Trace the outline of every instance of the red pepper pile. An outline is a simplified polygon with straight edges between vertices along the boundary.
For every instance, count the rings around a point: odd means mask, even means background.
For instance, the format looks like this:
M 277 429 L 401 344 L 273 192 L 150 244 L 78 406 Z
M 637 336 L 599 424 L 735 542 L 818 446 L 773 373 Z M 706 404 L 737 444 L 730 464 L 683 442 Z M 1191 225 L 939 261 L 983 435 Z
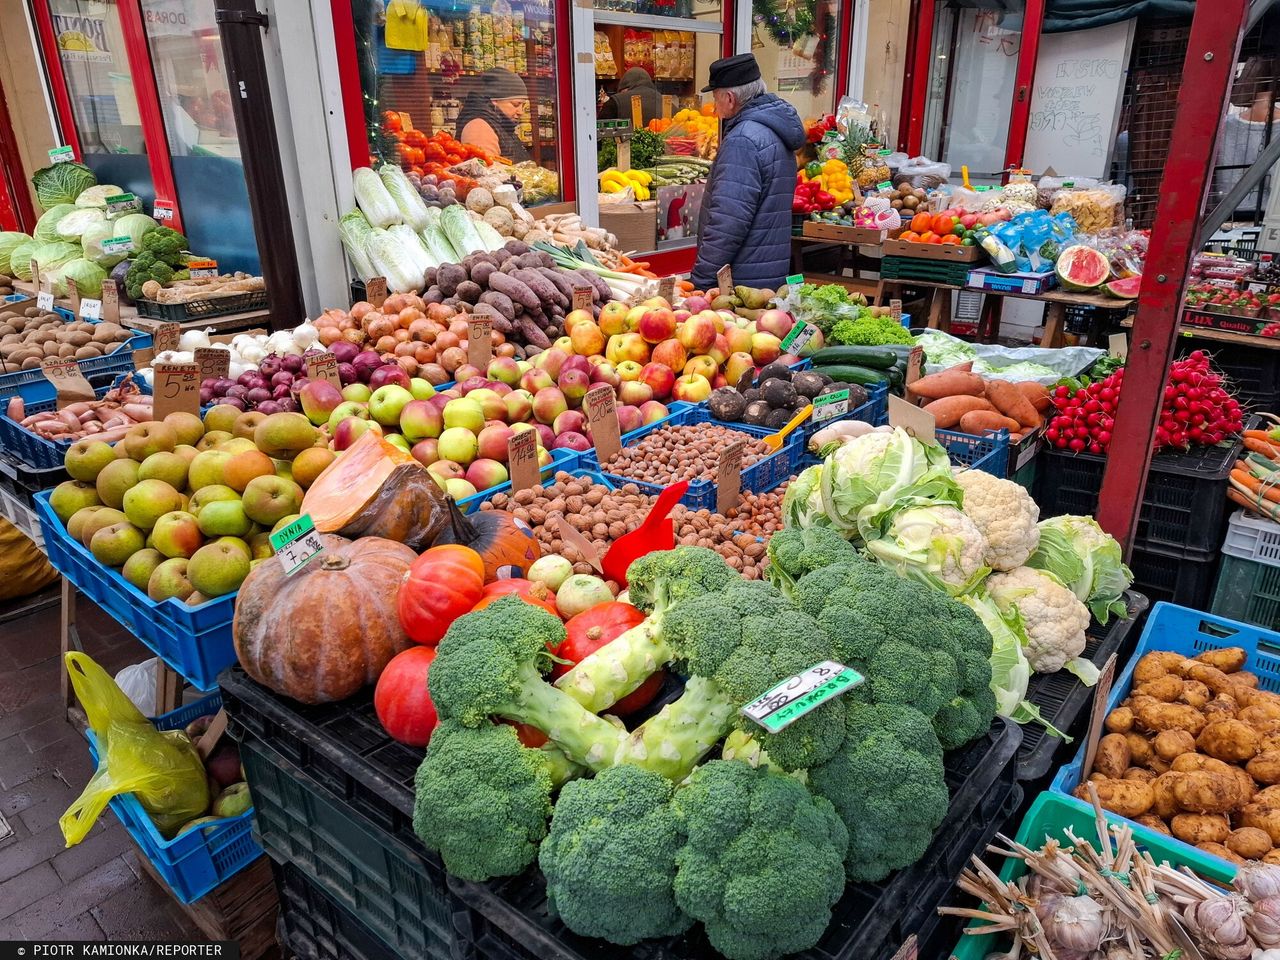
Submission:
M 1173 363 L 1165 388 L 1161 413 L 1155 436 L 1155 449 L 1188 449 L 1193 446 L 1215 445 L 1243 429 L 1242 411 L 1238 402 L 1224 390 L 1221 376 L 1210 368 L 1208 356 L 1202 351 L 1196 351 Z M 1051 397 L 1058 413 L 1051 419 L 1045 438 L 1057 448 L 1098 455 L 1106 453 L 1109 446 L 1114 415 L 1123 382 L 1124 369 L 1120 368 L 1110 375 L 1075 391 L 1065 385 L 1056 386 Z
M 808 143 L 818 143 L 827 132 L 836 128 L 836 121 L 834 115 L 828 114 L 808 125 L 806 132 Z
M 805 214 L 824 211 L 833 209 L 836 204 L 835 198 L 823 188 L 818 180 L 806 181 L 804 170 L 797 172 L 797 180 L 793 200 L 792 211 L 796 214 Z

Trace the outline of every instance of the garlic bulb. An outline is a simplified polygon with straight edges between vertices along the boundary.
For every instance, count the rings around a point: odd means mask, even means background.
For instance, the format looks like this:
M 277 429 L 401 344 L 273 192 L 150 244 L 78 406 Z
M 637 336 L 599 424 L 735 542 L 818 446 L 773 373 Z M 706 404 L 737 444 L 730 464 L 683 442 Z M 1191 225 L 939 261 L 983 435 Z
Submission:
M 1250 960 L 1280 960 L 1280 949 L 1257 949 L 1252 954 Z
M 1089 897 L 1079 896 L 1075 897 L 1061 897 L 1042 921 L 1048 939 L 1056 946 L 1060 945 L 1065 951 L 1085 953 L 1098 949 L 1106 933 L 1106 926 L 1103 920 L 1103 907 Z
M 189 330 L 182 333 L 179 342 L 180 348 L 185 351 L 193 351 L 198 348 L 203 348 L 211 346 L 208 335 L 212 328 L 209 328 L 203 331 L 199 330 Z
M 1219 960 L 1248 960 L 1256 946 L 1246 929 L 1245 919 L 1250 907 L 1243 897 L 1231 895 L 1216 899 L 1203 901 L 1188 905 L 1184 912 L 1185 921 L 1196 936 L 1207 958 Z
M 1261 948 L 1280 948 L 1280 896 L 1270 896 L 1252 903 L 1252 913 L 1245 919 L 1248 929 Z
M 316 341 L 319 335 L 318 329 L 314 325 L 309 322 L 305 322 L 295 328 L 292 333 L 292 337 L 295 343 L 303 350 L 310 348 Z
M 1247 862 L 1238 869 L 1232 885 L 1250 901 L 1257 901 L 1280 896 L 1280 867 L 1273 865 L 1256 862 Z

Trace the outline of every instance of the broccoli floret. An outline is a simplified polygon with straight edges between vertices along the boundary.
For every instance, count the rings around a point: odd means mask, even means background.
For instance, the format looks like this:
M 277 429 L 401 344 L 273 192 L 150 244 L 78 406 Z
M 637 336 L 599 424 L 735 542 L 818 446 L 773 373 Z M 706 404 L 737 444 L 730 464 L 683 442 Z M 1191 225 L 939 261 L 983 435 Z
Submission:
M 924 854 L 947 811 L 949 798 L 942 767 L 942 748 L 927 717 L 910 706 L 851 702 L 846 707 L 846 740 L 833 760 L 809 770 L 809 787 L 832 803 L 850 832 L 846 871 L 851 882 L 879 881 L 893 871 L 916 861 Z
M 676 855 L 675 899 L 684 911 L 703 923 L 712 946 L 730 960 L 769 960 L 815 946 L 825 930 L 844 887 L 843 861 L 848 841 L 847 831 L 830 802 L 809 792 L 797 779 L 738 761 L 717 760 L 700 767 L 676 793 L 673 806 L 689 839 Z
M 805 529 L 788 527 L 771 535 L 766 548 L 769 563 L 765 570 L 767 578 L 789 596 L 799 578 L 812 571 L 835 564 L 859 559 L 858 551 L 831 526 L 817 526 Z
M 492 715 L 532 725 L 547 735 L 572 760 L 596 771 L 612 764 L 626 732 L 584 709 L 579 703 L 544 681 L 541 673 L 550 667 L 552 653 L 565 638 L 564 625 L 553 615 L 512 595 L 454 621 L 440 642 L 428 679 L 429 693 L 439 715 L 473 727 L 485 724 Z
M 680 546 L 673 550 L 653 552 L 642 556 L 633 562 L 627 570 L 628 594 L 631 603 L 645 613 L 662 612 L 677 601 L 720 590 L 739 576 L 717 553 L 705 547 Z
M 163 261 L 173 267 L 183 266 L 182 253 L 187 247 L 187 238 L 178 232 L 168 227 L 160 227 L 146 233 L 141 242 L 141 252 L 150 252 L 159 260 Z
M 448 871 L 466 880 L 482 881 L 492 877 L 519 874 L 536 859 L 538 844 L 546 834 L 554 782 L 548 763 L 540 752 L 523 747 L 513 726 L 487 723 L 473 729 L 446 719 L 433 732 L 427 753 L 415 776 L 414 830 L 428 848 L 439 852 Z
M 131 262 L 125 278 L 126 293 L 133 299 L 139 298 L 144 284 L 153 279 L 163 285 L 170 282 L 174 276 L 174 270 L 170 265 L 159 259 L 152 253 L 144 251 L 138 254 Z
M 632 766 L 621 766 L 602 771 L 595 778 L 568 783 L 557 799 L 550 831 L 539 852 L 539 865 L 547 881 L 548 906 L 575 933 L 629 946 L 643 939 L 677 935 L 693 923 L 674 902 L 675 855 L 684 839 L 671 804 L 675 786 L 663 776 Z
M 796 609 L 775 586 L 762 581 L 735 580 L 730 582 L 724 589 L 676 604 L 664 615 L 662 634 L 664 641 L 671 651 L 671 658 L 679 662 L 682 672 L 708 677 L 713 676 L 724 662 L 743 641 L 743 629 L 748 617 L 771 617 Z

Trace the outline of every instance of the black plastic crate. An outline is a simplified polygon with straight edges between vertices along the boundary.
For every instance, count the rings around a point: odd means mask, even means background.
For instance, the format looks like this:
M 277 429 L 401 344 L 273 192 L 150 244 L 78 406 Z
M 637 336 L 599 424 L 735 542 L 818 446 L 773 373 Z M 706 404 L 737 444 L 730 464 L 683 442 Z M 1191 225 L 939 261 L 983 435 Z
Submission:
M 265 309 L 269 306 L 268 293 L 264 290 L 194 300 L 182 303 L 162 303 L 141 298 L 136 301 L 138 316 L 169 322 L 181 323 Z
M 1141 508 L 1135 542 L 1140 545 L 1179 550 L 1217 551 L 1222 542 L 1225 527 L 1227 478 L 1240 450 L 1240 441 L 1225 446 L 1199 447 L 1185 453 L 1162 452 L 1153 457 Z M 1095 515 L 1107 458 L 1046 448 L 1038 475 L 1037 501 L 1042 518 L 1067 514 L 1089 516 Z
M 1129 563 L 1134 575 L 1134 588 L 1142 591 L 1152 603 L 1167 601 L 1183 606 L 1204 610 L 1209 609 L 1215 585 L 1221 554 L 1217 551 L 1180 551 L 1140 545 L 1135 545 Z
M 1044 717 L 1056 728 L 1071 736 L 1084 707 L 1091 702 L 1093 690 L 1067 671 L 1061 670 L 1051 674 L 1033 673 L 1024 698 L 1037 706 Z M 1086 646 L 1082 655 L 1101 668 L 1112 654 L 1120 651 L 1135 623 L 1150 605 L 1147 596 L 1131 590 L 1125 592 L 1126 614 L 1122 617 L 1113 617 L 1105 627 L 1092 619 L 1088 630 Z M 1023 725 L 1023 741 L 1017 757 L 1017 777 L 1020 782 L 1040 781 L 1050 773 L 1057 750 L 1064 744 L 1061 738 L 1049 735 L 1042 725 L 1032 722 Z
M 0 453 L 0 487 L 26 506 L 34 510 L 34 494 L 43 490 L 51 489 L 69 478 L 65 468 L 59 466 L 45 469 L 37 469 L 8 454 Z
M 1222 372 L 1228 381 L 1229 389 L 1246 410 L 1277 411 L 1280 407 L 1280 351 L 1239 344 L 1229 344 L 1199 338 L 1193 335 L 1178 337 L 1177 354 L 1180 358 L 1195 350 L 1201 350 L 1211 356 L 1213 366 Z

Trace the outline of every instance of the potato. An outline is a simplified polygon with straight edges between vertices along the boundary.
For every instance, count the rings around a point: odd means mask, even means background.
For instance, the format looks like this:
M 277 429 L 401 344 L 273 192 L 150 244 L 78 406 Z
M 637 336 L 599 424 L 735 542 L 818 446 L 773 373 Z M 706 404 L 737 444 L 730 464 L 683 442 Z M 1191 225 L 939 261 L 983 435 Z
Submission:
M 1222 843 L 1212 842 L 1196 844 L 1198 848 L 1213 855 L 1237 864 L 1242 865 L 1245 863 L 1244 859 L 1237 855 Z
M 1217 721 L 1207 724 L 1195 742 L 1199 750 L 1215 758 L 1231 762 L 1245 762 L 1257 753 L 1259 739 L 1256 731 L 1246 723 L 1237 719 Z
M 1170 761 L 1183 754 L 1194 752 L 1196 748 L 1195 738 L 1185 730 L 1165 730 L 1156 735 L 1153 741 L 1153 748 L 1156 755 L 1162 759 Z
M 1268 786 L 1258 791 L 1254 798 L 1255 802 L 1263 803 L 1272 806 L 1280 807 L 1280 785 L 1276 786 Z
M 1178 756 L 1171 764 L 1171 770 L 1181 773 L 1196 771 L 1206 771 L 1221 773 L 1225 775 L 1232 775 L 1233 767 L 1223 761 L 1201 754 L 1189 753 Z
M 1126 706 L 1121 706 L 1111 712 L 1105 720 L 1105 729 L 1112 733 L 1126 733 L 1133 729 L 1134 715 L 1132 709 Z
M 1262 857 L 1262 862 L 1272 864 L 1280 865 L 1280 848 L 1273 848 Z
M 1123 735 L 1129 750 L 1130 764 L 1142 766 L 1147 764 L 1154 757 L 1154 752 L 1149 741 L 1142 734 L 1135 732 L 1130 732 Z
M 1099 772 L 1110 778 L 1120 778 L 1130 765 L 1131 751 L 1125 734 L 1114 733 L 1103 736 L 1099 741 L 1094 760 L 1094 771 Z
M 1094 782 L 1100 803 L 1103 808 L 1126 817 L 1134 817 L 1148 812 L 1154 802 L 1152 785 L 1138 781 L 1109 779 Z M 1087 785 L 1081 784 L 1074 792 L 1077 797 L 1089 802 L 1090 797 Z
M 1151 830 L 1164 835 L 1170 835 L 1169 827 L 1166 824 L 1160 817 L 1149 813 L 1134 818 L 1137 823 Z
M 1153 795 L 1153 803 L 1152 812 L 1166 821 L 1179 812 L 1180 806 L 1173 791 L 1173 784 L 1179 775 L 1176 773 L 1168 772 L 1158 776 L 1151 784 Z
M 1183 683 L 1183 691 L 1180 700 L 1193 707 L 1201 708 L 1212 699 L 1212 695 L 1207 686 L 1198 681 L 1186 680 Z
M 1181 810 L 1196 813 L 1226 813 L 1238 806 L 1241 798 L 1239 785 L 1233 775 L 1202 770 L 1177 774 L 1172 783 L 1173 794 Z
M 1220 694 L 1202 707 L 1202 712 L 1209 721 L 1236 718 L 1240 708 L 1238 701 L 1232 696 L 1225 694 Z
M 1145 683 L 1174 671 L 1177 666 L 1185 659 L 1182 655 L 1166 651 L 1152 651 L 1141 658 L 1135 666 L 1133 678 L 1135 684 Z
M 1147 769 L 1158 775 L 1168 772 L 1171 768 L 1171 764 L 1159 757 L 1153 755 L 1146 765 Z
M 1232 829 L 1226 816 L 1219 814 L 1178 814 L 1173 817 L 1170 823 L 1171 833 L 1179 839 L 1192 844 L 1211 842 L 1221 843 L 1227 839 Z
M 1259 679 L 1256 674 L 1249 671 L 1241 671 L 1237 673 L 1230 674 L 1230 678 L 1233 683 L 1241 684 L 1256 690 L 1259 686 Z
M 1207 723 L 1203 713 L 1192 707 L 1182 704 L 1161 702 L 1150 698 L 1143 698 L 1135 701 L 1135 714 L 1138 726 L 1153 732 L 1174 729 L 1184 729 L 1197 736 Z
M 1175 675 L 1167 674 L 1137 686 L 1134 691 L 1134 696 L 1148 696 L 1160 701 L 1168 703 L 1176 701 L 1181 697 L 1184 687 L 1184 681 Z
M 1258 729 L 1270 732 L 1277 728 L 1267 725 L 1275 721 L 1280 721 L 1280 703 L 1259 702 L 1251 704 L 1238 712 L 1236 718 Z
M 1245 768 L 1249 776 L 1257 782 L 1270 785 L 1280 783 L 1280 750 L 1270 750 L 1259 753 L 1249 760 Z
M 1246 661 L 1246 654 L 1243 648 L 1237 647 L 1230 647 L 1206 651 L 1198 655 L 1194 659 L 1199 662 L 1207 664 L 1226 673 L 1230 673 L 1241 670 Z
M 1264 830 L 1270 838 L 1273 845 L 1280 842 L 1280 808 L 1265 802 L 1260 802 L 1255 798 L 1254 802 L 1244 806 L 1240 812 L 1238 823 L 1240 827 L 1255 827 Z
M 1265 831 L 1255 827 L 1241 827 L 1231 832 L 1224 843 L 1231 851 L 1242 857 L 1255 860 L 1263 858 L 1272 848 L 1271 838 Z
M 1121 779 L 1130 780 L 1136 780 L 1145 782 L 1149 782 L 1155 779 L 1157 775 L 1154 771 L 1138 767 L 1129 767 L 1123 773 Z
M 1185 679 L 1195 680 L 1203 683 L 1217 695 L 1229 691 L 1233 685 L 1228 675 L 1222 671 L 1205 663 L 1193 660 L 1184 660 L 1176 672 Z
M 1258 791 L 1257 784 L 1246 770 L 1238 766 L 1230 766 L 1230 771 L 1236 778 L 1240 793 L 1240 798 L 1237 805 L 1237 809 L 1253 800 Z

